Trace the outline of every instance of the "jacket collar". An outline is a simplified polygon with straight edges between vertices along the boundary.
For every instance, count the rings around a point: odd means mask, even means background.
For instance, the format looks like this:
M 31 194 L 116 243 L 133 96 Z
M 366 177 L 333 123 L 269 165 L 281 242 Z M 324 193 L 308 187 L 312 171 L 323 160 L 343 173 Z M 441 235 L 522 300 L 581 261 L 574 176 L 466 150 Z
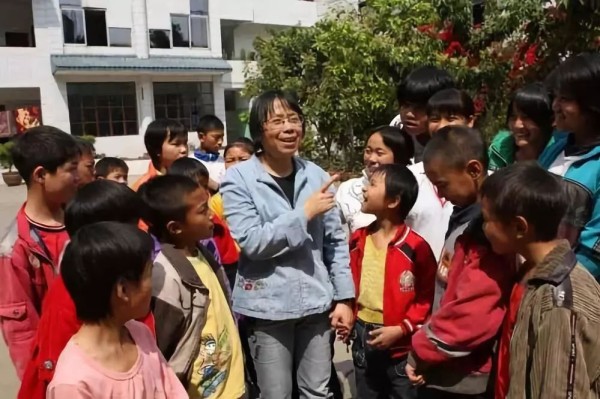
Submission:
M 565 280 L 577 264 L 577 259 L 567 240 L 561 240 L 559 244 L 549 253 L 539 265 L 535 266 L 528 280 L 528 285 L 540 285 L 540 283 L 549 283 L 556 286 Z
M 171 244 L 163 243 L 161 246 L 161 251 L 175 269 L 184 284 L 200 289 L 206 289 L 199 276 L 188 259 L 183 255 L 181 251 L 177 249 Z
M 281 189 L 270 174 L 267 171 L 261 162 L 259 156 L 254 155 L 246 162 L 250 162 L 254 170 L 257 177 L 257 181 L 268 185 L 272 187 L 276 190 L 281 191 Z M 295 171 L 295 197 L 302 186 L 307 182 L 306 165 L 306 161 L 294 155 L 293 159 Z M 294 198 L 295 202 L 298 198 Z
M 364 248 L 365 243 L 367 235 L 372 232 L 373 226 L 374 228 L 376 222 L 374 222 L 367 227 L 357 230 L 352 236 L 350 247 L 352 249 L 357 247 Z M 403 243 L 406 239 L 411 230 L 407 225 L 404 224 L 399 226 L 398 227 L 394 236 L 394 237 L 390 242 L 388 246 L 398 246 Z

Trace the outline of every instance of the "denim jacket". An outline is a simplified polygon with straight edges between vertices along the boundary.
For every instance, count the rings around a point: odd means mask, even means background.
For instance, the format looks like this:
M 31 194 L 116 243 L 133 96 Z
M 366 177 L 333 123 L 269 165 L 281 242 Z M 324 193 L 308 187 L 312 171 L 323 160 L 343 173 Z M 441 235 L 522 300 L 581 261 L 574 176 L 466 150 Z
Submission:
M 294 207 L 290 204 L 283 191 L 265 169 L 258 157 L 254 156 L 249 160 L 229 169 L 220 189 L 222 194 L 227 222 L 241 250 L 237 280 L 233 293 L 233 308 L 235 312 L 251 317 L 269 320 L 287 320 L 325 312 L 330 309 L 334 301 L 354 298 L 354 287 L 349 264 L 349 250 L 345 234 L 342 228 L 338 209 L 333 209 L 308 221 L 304 211 L 304 205 L 308 198 L 330 178 L 326 172 L 311 162 L 295 157 L 295 171 Z

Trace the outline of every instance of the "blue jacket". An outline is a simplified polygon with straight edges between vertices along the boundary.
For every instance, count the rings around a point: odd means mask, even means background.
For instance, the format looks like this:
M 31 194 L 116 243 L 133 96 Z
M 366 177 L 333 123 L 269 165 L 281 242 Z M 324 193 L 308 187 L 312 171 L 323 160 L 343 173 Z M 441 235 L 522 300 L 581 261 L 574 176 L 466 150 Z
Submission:
M 314 163 L 294 157 L 296 171 L 294 197 L 294 207 L 292 207 L 280 187 L 266 171 L 258 158 L 254 155 L 251 159 L 228 170 L 220 188 L 224 202 L 225 216 L 233 236 L 241 248 L 237 280 L 233 293 L 233 305 L 234 311 L 247 316 L 270 320 L 287 320 L 325 312 L 331 308 L 333 301 L 354 298 L 354 286 L 349 265 L 349 251 L 347 239 L 342 227 L 338 209 L 333 209 L 309 222 L 304 212 L 304 205 L 307 199 L 329 179 L 329 175 Z
M 561 229 L 561 237 L 568 238 L 575 249 L 578 260 L 595 278 L 600 277 L 600 146 L 597 146 L 573 163 L 564 175 L 564 179 L 567 183 L 566 190 L 569 202 L 569 207 Z M 545 169 L 549 169 L 558 156 L 563 152 L 568 142 L 569 134 L 557 133 L 555 137 L 555 143 L 545 149 L 538 161 Z

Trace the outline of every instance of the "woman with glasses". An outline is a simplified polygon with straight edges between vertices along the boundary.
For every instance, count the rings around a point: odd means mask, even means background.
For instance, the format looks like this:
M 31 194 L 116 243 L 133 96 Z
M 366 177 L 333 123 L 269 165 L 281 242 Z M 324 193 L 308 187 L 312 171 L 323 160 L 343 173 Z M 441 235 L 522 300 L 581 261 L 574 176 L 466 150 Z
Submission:
M 249 328 L 249 342 L 263 399 L 291 398 L 294 375 L 297 381 L 300 398 L 326 398 L 328 394 L 332 352 L 330 343 L 335 329 L 342 335 L 347 334 L 352 323 L 352 305 L 354 290 L 349 264 L 348 246 L 330 185 L 336 180 L 315 164 L 296 156 L 305 129 L 302 111 L 293 95 L 278 91 L 268 91 L 255 99 L 250 114 L 250 132 L 257 145 L 257 153 L 252 158 L 229 169 L 221 186 L 226 219 L 241 250 L 238 274 L 233 294 L 233 310 L 246 317 Z

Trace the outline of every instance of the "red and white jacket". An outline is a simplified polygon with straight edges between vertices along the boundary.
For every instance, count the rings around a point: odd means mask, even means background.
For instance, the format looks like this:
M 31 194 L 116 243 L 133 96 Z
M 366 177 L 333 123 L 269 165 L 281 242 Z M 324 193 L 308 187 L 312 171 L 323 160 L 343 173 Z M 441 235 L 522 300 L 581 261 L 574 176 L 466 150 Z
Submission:
M 409 352 L 411 345 L 411 337 L 430 316 L 434 295 L 434 288 L 437 265 L 434 255 L 428 243 L 420 236 L 407 226 L 403 225 L 398 228 L 395 238 L 389 244 L 386 257 L 383 299 L 383 314 L 384 326 L 401 326 L 405 333 L 404 337 L 392 349 L 393 357 L 400 357 L 405 355 Z M 370 227 L 358 229 L 350 238 L 350 262 L 356 293 L 360 293 L 360 280 L 366 239 L 370 232 Z M 355 314 L 359 311 L 356 304 Z

